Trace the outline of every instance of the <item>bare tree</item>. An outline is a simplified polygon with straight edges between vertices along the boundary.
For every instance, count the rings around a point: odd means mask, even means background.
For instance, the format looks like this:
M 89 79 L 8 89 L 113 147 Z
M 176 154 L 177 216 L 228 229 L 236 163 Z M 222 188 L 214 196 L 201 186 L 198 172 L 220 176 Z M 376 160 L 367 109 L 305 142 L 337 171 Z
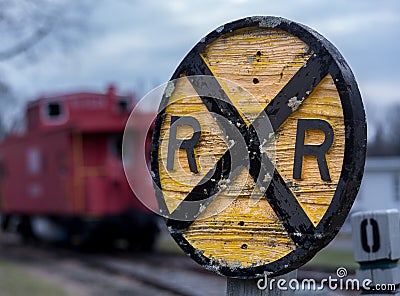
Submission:
M 383 156 L 388 155 L 390 148 L 389 146 L 388 148 L 388 143 L 381 123 L 376 123 L 376 129 L 375 134 L 372 140 L 368 140 L 368 144 L 367 155 L 370 156 Z
M 376 124 L 376 130 L 374 138 L 368 144 L 368 156 L 400 156 L 400 104 L 396 103 L 388 106 L 384 112 L 385 116 Z
M 34 50 L 35 47 L 46 39 L 47 49 L 55 45 L 67 46 L 80 34 L 77 34 L 86 24 L 85 20 L 90 7 L 89 0 L 82 1 L 54 0 L 0 0 L 0 35 L 2 39 L 0 46 L 0 61 L 4 61 L 28 52 Z
M 87 31 L 87 17 L 93 7 L 93 0 L 81 0 L 77 1 L 63 0 L 0 0 L 0 34 L 1 38 L 0 47 L 0 136 L 4 131 L 4 111 L 14 107 L 16 99 L 11 87 L 5 78 L 6 74 L 4 68 L 5 64 L 18 57 L 21 58 L 23 63 L 33 63 L 37 57 L 44 57 L 52 51 L 57 50 L 69 50 L 81 40 L 82 32 Z

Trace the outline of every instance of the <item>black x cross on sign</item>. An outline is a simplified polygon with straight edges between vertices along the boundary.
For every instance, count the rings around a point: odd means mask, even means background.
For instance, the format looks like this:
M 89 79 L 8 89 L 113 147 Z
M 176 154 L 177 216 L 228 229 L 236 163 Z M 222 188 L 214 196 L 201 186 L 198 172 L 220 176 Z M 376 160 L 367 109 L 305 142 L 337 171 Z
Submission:
M 343 223 L 354 200 L 360 183 L 364 165 L 366 136 L 365 119 L 361 98 L 352 73 L 338 51 L 324 38 L 310 29 L 284 19 L 269 17 L 256 17 L 240 20 L 226 25 L 211 33 L 192 49 L 174 73 L 172 80 L 185 76 L 199 96 L 209 112 L 218 115 L 215 120 L 228 138 L 235 133 L 242 135 L 245 150 L 240 143 L 232 144 L 213 167 L 191 191 L 171 214 L 167 224 L 173 237 L 192 258 L 201 264 L 215 270 L 215 261 L 196 251 L 183 236 L 193 222 L 174 219 L 174 217 L 185 216 L 197 218 L 218 195 L 220 189 L 218 185 L 222 180 L 233 179 L 245 166 L 258 189 L 263 188 L 262 193 L 281 222 L 296 247 L 294 251 L 280 259 L 263 265 L 239 268 L 219 264 L 216 272 L 229 276 L 254 277 L 266 271 L 277 274 L 285 272 L 305 263 L 334 237 Z M 291 100 L 295 99 L 301 105 L 328 74 L 332 76 L 342 104 L 346 136 L 342 172 L 331 204 L 319 223 L 314 225 L 267 155 L 260 147 L 271 142 L 270 134 L 275 133 L 292 114 L 298 110 L 291 105 Z M 313 53 L 304 64 L 270 102 L 249 126 L 246 123 L 201 55 L 206 47 L 223 35 L 232 34 L 239 29 L 251 27 L 282 30 L 296 36 L 308 45 Z M 314 118 L 298 119 L 293 170 L 293 179 L 301 179 L 303 156 L 309 155 L 316 158 L 321 179 L 328 182 L 331 178 L 325 155 L 334 143 L 334 132 L 332 126 L 326 121 Z M 186 150 L 190 171 L 197 173 L 194 151 L 200 137 L 200 126 L 196 120 L 189 116 L 185 117 L 171 116 L 167 169 L 173 169 L 174 152 L 178 149 Z M 161 212 L 169 212 L 162 193 L 158 165 L 160 128 L 163 123 L 165 108 L 168 103 L 168 98 L 164 96 L 156 122 L 153 137 L 152 166 L 157 197 Z M 324 141 L 318 145 L 305 144 L 304 139 L 307 130 L 318 130 L 324 134 Z M 194 132 L 191 139 L 183 140 L 176 140 L 176 132 L 178 124 L 191 126 Z M 207 75 L 207 82 L 200 79 L 195 75 Z M 217 118 L 227 118 L 231 124 L 228 125 Z
M 231 157 L 236 157 L 244 159 L 237 165 L 246 166 L 248 157 L 250 165 L 249 172 L 258 187 L 269 188 L 263 193 L 287 230 L 294 242 L 299 245 L 310 244 L 309 235 L 315 235 L 315 229 L 312 223 L 277 171 L 265 154 L 259 153 L 261 144 L 270 139 L 259 139 L 256 130 L 263 129 L 260 125 L 265 123 L 265 115 L 269 118 L 274 132 L 278 129 L 285 120 L 293 111 L 288 105 L 289 99 L 295 97 L 306 99 L 307 97 L 325 76 L 328 72 L 329 66 L 332 62 L 322 63 L 320 57 L 312 56 L 307 62 L 307 66 L 301 68 L 265 109 L 248 128 L 245 122 L 215 78 L 204 83 L 202 79 L 191 78 L 191 75 L 197 75 L 200 68 L 202 74 L 213 75 L 199 55 L 191 60 L 200 67 L 195 69 L 191 67 L 183 70 L 196 91 L 200 94 L 209 94 L 200 96 L 209 111 L 218 114 L 232 122 L 232 127 L 236 127 L 243 137 L 248 149 L 248 155 L 236 155 L 236 143 L 226 152 L 200 183 L 201 185 L 195 187 L 183 201 L 194 201 L 205 200 L 202 209 L 213 201 L 219 191 L 218 184 L 221 179 L 233 179 L 241 167 L 231 167 Z M 181 203 L 172 214 L 182 216 L 196 217 L 201 213 L 200 204 Z M 179 221 L 170 219 L 168 225 L 183 232 L 193 221 Z M 273 172 L 271 185 L 258 176 L 265 176 L 268 172 Z M 220 123 L 225 132 L 229 132 L 225 124 Z M 210 195 L 205 197 L 203 189 L 207 189 Z M 220 99 L 214 99 L 218 95 Z

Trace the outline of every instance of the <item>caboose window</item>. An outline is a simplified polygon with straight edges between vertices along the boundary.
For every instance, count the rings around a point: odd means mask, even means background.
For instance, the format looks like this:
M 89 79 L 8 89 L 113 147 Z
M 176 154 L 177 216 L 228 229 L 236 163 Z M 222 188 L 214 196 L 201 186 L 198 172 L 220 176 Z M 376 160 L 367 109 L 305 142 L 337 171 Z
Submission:
M 47 105 L 47 114 L 49 118 L 59 118 L 62 114 L 62 107 L 61 103 L 57 102 L 49 102 Z
M 129 103 L 128 98 L 123 97 L 121 98 L 117 101 L 117 103 L 119 111 L 128 111 L 129 107 Z

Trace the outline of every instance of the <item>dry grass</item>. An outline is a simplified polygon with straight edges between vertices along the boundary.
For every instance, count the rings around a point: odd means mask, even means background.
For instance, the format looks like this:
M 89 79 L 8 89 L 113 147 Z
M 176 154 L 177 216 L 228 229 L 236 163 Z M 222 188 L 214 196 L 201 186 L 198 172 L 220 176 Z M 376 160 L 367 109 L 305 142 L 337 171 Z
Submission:
M 67 294 L 62 288 L 58 287 L 46 279 L 27 271 L 22 267 L 14 263 L 9 262 L 0 260 L 0 295 L 3 296 L 67 296 Z

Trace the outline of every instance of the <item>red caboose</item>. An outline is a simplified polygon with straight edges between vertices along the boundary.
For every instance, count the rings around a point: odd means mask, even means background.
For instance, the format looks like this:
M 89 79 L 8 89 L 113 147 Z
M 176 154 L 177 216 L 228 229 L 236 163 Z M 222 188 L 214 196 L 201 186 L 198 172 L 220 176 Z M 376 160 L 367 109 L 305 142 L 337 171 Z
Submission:
M 29 104 L 26 113 L 27 128 L 23 134 L 9 134 L 0 146 L 1 168 L 1 205 L 3 217 L 3 230 L 17 225 L 17 230 L 25 237 L 43 237 L 54 240 L 65 239 L 77 242 L 103 242 L 121 238 L 127 239 L 132 244 L 148 247 L 152 244 L 157 230 L 157 221 L 153 214 L 138 201 L 133 194 L 125 177 L 121 159 L 122 139 L 124 128 L 134 103 L 132 96 L 116 96 L 115 88 L 111 86 L 106 94 L 88 93 L 78 93 L 41 98 Z M 152 182 L 143 182 L 142 186 L 149 186 L 149 190 L 143 190 L 153 195 Z M 148 131 L 139 125 L 135 131 L 139 135 Z M 142 151 L 143 143 L 137 143 L 137 152 Z M 144 157 L 139 152 L 132 157 Z M 138 171 L 142 177 L 149 174 Z M 153 114 L 143 114 L 143 116 L 153 116 Z

